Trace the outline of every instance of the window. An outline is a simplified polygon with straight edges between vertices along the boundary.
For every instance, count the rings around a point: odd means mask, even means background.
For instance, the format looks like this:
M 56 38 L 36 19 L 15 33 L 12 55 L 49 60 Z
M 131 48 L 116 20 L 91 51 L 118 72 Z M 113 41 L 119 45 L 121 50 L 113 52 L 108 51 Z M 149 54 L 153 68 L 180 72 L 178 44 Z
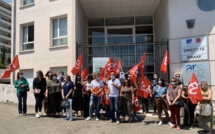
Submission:
M 23 44 L 22 49 L 23 50 L 29 50 L 34 49 L 34 25 L 31 25 L 23 27 L 23 39 L 22 46 Z
M 215 10 L 215 0 L 198 0 L 198 4 L 197 2 L 199 8 L 203 11 L 211 11 Z
M 53 46 L 55 46 L 66 45 L 67 43 L 67 17 L 63 17 L 65 18 L 54 19 L 53 22 Z
M 34 0 L 23 0 L 23 4 L 22 2 L 23 6 L 33 4 L 34 2 Z

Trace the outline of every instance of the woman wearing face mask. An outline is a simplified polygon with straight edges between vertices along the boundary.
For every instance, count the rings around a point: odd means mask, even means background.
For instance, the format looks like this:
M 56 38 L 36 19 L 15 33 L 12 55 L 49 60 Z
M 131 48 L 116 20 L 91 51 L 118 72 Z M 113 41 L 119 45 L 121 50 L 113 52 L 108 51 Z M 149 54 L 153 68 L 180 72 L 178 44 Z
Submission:
M 165 98 L 166 96 L 167 88 L 165 84 L 164 79 L 159 78 L 158 81 L 158 85 L 154 87 L 153 96 L 154 94 L 157 109 L 158 113 L 159 123 L 158 125 L 162 125 L 163 124 L 161 114 L 161 109 L 163 109 L 167 120 L 169 125 L 172 126 L 172 123 L 170 121 L 169 115 L 167 111 L 167 107 Z
M 39 118 L 41 115 L 42 106 L 42 102 L 43 100 L 46 87 L 46 81 L 44 77 L 43 72 L 40 70 L 36 72 L 36 76 L 33 81 L 33 87 L 36 104 L 35 105 L 35 113 L 36 113 L 35 117 Z
M 78 111 L 81 111 L 81 116 L 83 115 L 82 113 L 83 109 L 83 105 L 82 90 L 82 86 L 81 75 L 79 74 L 77 74 L 75 80 L 75 84 L 74 93 L 72 107 L 73 109 L 76 113 L 75 117 L 76 116 L 78 116 Z
M 47 111 L 48 99 L 45 97 L 44 97 L 43 101 L 44 107 L 44 115 L 46 115 Z M 45 75 L 46 82 L 47 84 L 48 80 L 50 80 L 52 73 L 52 71 L 50 70 L 48 71 L 47 71 Z M 44 95 L 45 96 L 45 92 Z
M 18 111 L 19 115 L 26 115 L 27 109 L 27 88 L 25 88 L 29 86 L 29 85 L 28 81 L 24 78 L 24 76 L 23 72 L 19 71 L 17 74 L 17 78 L 14 83 L 14 86 L 17 90 L 16 89 L 18 101 Z
M 56 73 L 52 73 L 51 78 L 50 76 L 50 80 L 48 80 L 46 88 L 46 98 L 48 98 L 48 103 L 47 114 L 49 115 L 53 115 L 54 117 L 56 113 L 60 113 L 61 112 L 60 103 L 62 99 L 61 94 L 61 85 L 59 81 L 57 79 L 57 75 Z
M 167 93 L 167 99 L 170 109 L 172 120 L 172 124 L 173 122 L 172 128 L 175 128 L 177 126 L 176 130 L 180 130 L 180 107 L 174 104 L 181 99 L 181 90 L 180 86 L 177 86 L 176 84 L 176 80 L 174 76 L 171 80 L 171 86 L 168 88 Z M 176 121 L 177 119 L 177 123 Z
M 159 74 L 155 73 L 153 75 L 153 80 L 151 81 L 152 85 L 152 91 L 150 92 L 154 93 L 153 92 L 154 87 L 158 84 L 158 75 Z M 155 98 L 156 97 L 152 96 L 151 101 L 151 103 L 153 106 L 154 113 L 151 114 L 154 115 L 156 114 L 156 110 L 157 108 L 156 107 Z M 162 110 L 161 109 L 161 111 L 162 111 Z
M 83 84 L 83 93 L 84 97 L 83 102 L 84 118 L 90 117 L 89 116 L 89 110 L 90 96 L 90 92 L 91 94 L 90 89 L 92 79 L 92 75 L 88 75 L 87 78 L 87 79 Z
M 213 106 L 211 102 L 212 98 L 212 91 L 209 86 L 207 82 L 203 81 L 202 83 L 201 81 L 201 92 L 203 100 L 200 103 L 200 110 L 199 123 L 199 127 L 203 129 L 209 134 L 212 134 L 213 126 Z M 208 105 L 211 113 L 211 114 L 207 116 L 206 115 L 202 115 L 202 112 Z
M 72 81 L 71 82 L 71 78 L 68 74 L 66 77 L 66 79 L 64 85 L 62 87 L 62 92 L 61 92 L 63 100 L 64 99 L 68 99 L 68 100 L 70 103 L 69 109 L 66 109 L 66 114 L 67 116 L 65 120 L 67 120 L 72 121 L 73 117 L 72 108 L 72 93 L 74 89 L 74 85 Z

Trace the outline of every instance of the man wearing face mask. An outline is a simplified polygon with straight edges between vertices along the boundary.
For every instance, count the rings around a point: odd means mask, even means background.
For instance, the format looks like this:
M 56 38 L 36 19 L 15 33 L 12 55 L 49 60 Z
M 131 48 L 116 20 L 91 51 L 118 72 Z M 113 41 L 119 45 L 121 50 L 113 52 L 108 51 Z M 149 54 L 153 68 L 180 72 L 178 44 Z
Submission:
M 95 102 L 96 106 L 96 121 L 100 120 L 99 119 L 99 107 L 101 98 L 100 93 L 101 93 L 103 89 L 102 90 L 103 86 L 103 83 L 100 79 L 100 75 L 98 72 L 95 76 L 94 74 L 95 79 L 91 82 L 91 86 L 90 89 L 91 91 L 96 88 L 99 88 L 98 94 L 95 94 L 93 91 L 91 94 L 89 108 L 89 117 L 86 119 L 87 121 L 92 119 L 93 109 L 93 105 Z
M 109 96 L 111 111 L 111 120 L 108 122 L 113 122 L 115 119 L 114 114 L 115 116 L 115 111 L 116 113 L 116 123 L 119 124 L 120 124 L 120 120 L 119 105 L 119 92 L 121 88 L 121 84 L 119 80 L 119 78 L 118 80 L 115 76 L 115 72 L 111 72 L 111 76 L 110 74 L 111 79 L 109 80 L 107 86 L 108 84 L 109 92 Z

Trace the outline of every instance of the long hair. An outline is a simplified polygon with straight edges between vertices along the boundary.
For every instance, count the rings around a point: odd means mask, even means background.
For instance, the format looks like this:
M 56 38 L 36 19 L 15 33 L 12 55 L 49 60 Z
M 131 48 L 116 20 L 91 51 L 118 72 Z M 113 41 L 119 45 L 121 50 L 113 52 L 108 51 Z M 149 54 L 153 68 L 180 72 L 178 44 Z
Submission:
M 166 86 L 165 83 L 164 79 L 162 78 L 157 79 L 163 82 L 162 83 L 161 86 L 164 87 Z
M 201 84 L 202 85 L 203 83 L 204 88 L 201 90 L 205 91 L 208 91 L 209 87 L 208 83 L 206 81 L 202 81 Z
M 81 82 L 81 75 L 78 73 L 75 78 L 75 84 L 78 84 L 76 83 Z M 76 78 L 79 76 L 80 76 L 80 78 Z
M 42 71 L 40 70 L 37 71 L 39 77 L 40 76 L 42 78 L 44 78 L 44 75 Z
M 125 79 L 123 85 L 125 88 L 125 81 L 127 80 L 128 82 L 128 87 L 131 87 L 131 82 L 129 81 L 131 80 Z

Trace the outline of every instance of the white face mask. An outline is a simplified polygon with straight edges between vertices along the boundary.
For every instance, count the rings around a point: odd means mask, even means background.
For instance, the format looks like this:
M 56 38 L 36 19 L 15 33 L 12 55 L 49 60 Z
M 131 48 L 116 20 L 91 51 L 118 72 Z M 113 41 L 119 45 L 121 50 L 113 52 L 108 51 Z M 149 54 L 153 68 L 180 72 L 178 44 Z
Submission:
M 58 78 L 55 76 L 53 76 L 53 80 L 56 80 Z
M 114 77 L 116 76 L 112 75 L 110 76 L 112 80 L 116 78 Z
M 96 80 L 99 81 L 100 79 L 100 77 L 96 77 Z
M 18 76 L 21 78 L 22 78 L 25 76 L 23 75 Z
M 159 84 L 162 84 L 162 81 L 158 81 Z

